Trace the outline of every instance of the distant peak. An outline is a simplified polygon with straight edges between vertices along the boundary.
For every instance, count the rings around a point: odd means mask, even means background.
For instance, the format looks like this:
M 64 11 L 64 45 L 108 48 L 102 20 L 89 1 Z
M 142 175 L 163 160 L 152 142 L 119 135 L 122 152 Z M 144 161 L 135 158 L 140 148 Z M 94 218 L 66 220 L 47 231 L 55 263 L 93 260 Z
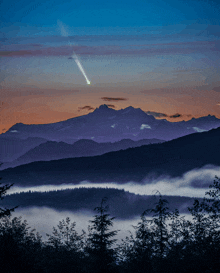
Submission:
M 193 117 L 191 120 L 201 120 L 208 119 L 211 120 L 209 119 L 214 120 L 218 120 L 218 118 L 214 115 L 208 114 L 207 116 L 203 116 L 198 118 Z
M 125 113 L 132 112 L 136 111 L 138 109 L 131 106 L 130 106 L 128 107 L 127 107 L 123 109 L 120 110 Z
M 115 112 L 116 110 L 113 109 L 109 107 L 105 104 L 101 105 L 97 108 L 91 113 L 91 114 L 95 113 L 93 114 L 106 115 L 104 114 L 109 115 L 111 113 Z
M 11 127 L 10 127 L 8 131 L 9 131 L 20 128 L 22 126 L 26 124 L 21 123 L 17 123 L 15 124 Z
M 109 107 L 105 104 L 101 105 L 100 105 L 98 109 L 102 110 L 107 109 L 109 109 Z
M 124 109 L 125 110 L 129 110 L 132 111 L 130 110 L 135 111 L 137 112 L 137 111 L 146 113 L 140 108 L 135 108 L 132 106 L 130 106 Z
M 209 114 L 207 117 L 208 117 L 211 118 L 209 117 L 216 118 L 216 119 L 218 118 L 214 115 Z
M 106 111 L 106 110 L 110 112 L 111 111 L 115 111 L 115 110 L 109 107 L 107 106 L 109 105 L 104 104 L 102 105 L 101 105 L 97 108 L 96 108 L 94 112 L 99 111 Z

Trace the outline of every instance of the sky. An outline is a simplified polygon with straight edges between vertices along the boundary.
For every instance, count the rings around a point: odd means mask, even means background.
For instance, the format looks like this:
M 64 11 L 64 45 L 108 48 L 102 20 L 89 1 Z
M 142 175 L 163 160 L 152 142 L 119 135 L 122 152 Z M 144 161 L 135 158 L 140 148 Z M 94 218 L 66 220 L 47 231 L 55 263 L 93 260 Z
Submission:
M 1 0 L 0 41 L 0 133 L 4 132 L 16 123 L 20 122 L 28 124 L 51 123 L 86 114 L 105 103 L 116 110 L 130 106 L 152 113 L 157 117 L 166 115 L 168 120 L 173 121 L 185 120 L 210 114 L 220 118 L 220 5 L 219 0 L 147 0 L 139 0 L 135 1 L 123 0 L 106 1 L 96 0 L 92 1 L 84 0 L 79 1 L 65 0 L 32 1 L 22 0 Z

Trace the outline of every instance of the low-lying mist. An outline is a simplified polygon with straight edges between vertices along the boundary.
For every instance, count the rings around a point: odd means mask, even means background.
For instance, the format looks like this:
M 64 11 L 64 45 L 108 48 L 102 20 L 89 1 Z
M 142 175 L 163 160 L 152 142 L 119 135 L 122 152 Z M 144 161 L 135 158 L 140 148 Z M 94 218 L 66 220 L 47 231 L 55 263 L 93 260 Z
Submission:
M 209 186 L 213 181 L 216 176 L 220 176 L 220 167 L 215 166 L 211 165 L 207 165 L 202 168 L 192 170 L 179 177 L 174 178 L 167 176 L 159 176 L 159 177 L 155 174 L 151 173 L 142 181 L 142 185 L 131 181 L 124 184 L 120 184 L 116 182 L 104 183 L 92 183 L 88 181 L 83 181 L 78 185 L 71 184 L 51 185 L 46 185 L 30 187 L 19 187 L 15 185 L 8 191 L 8 194 L 33 191 L 41 192 L 59 190 L 81 188 L 81 187 L 92 188 L 96 187 L 99 188 L 108 188 L 123 189 L 132 193 L 143 195 L 152 195 L 159 191 L 163 195 L 181 196 L 194 197 L 204 197 L 205 192 L 208 190 Z
M 206 192 L 209 190 L 209 186 L 213 183 L 215 176 L 220 176 L 220 167 L 208 165 L 203 168 L 191 170 L 180 177 L 173 178 L 166 176 L 158 176 L 151 174 L 147 176 L 141 185 L 131 181 L 131 182 L 124 184 L 118 184 L 117 182 L 107 183 L 92 183 L 88 181 L 83 181 L 78 185 L 63 184 L 58 186 L 49 185 L 34 187 L 19 187 L 13 186 L 8 192 L 9 195 L 20 192 L 46 192 L 50 192 L 58 190 L 81 188 L 108 188 L 123 189 L 132 193 L 142 195 L 154 195 L 158 190 L 161 195 L 164 195 L 195 197 L 204 197 Z M 90 219 L 91 221 L 95 213 L 95 210 L 93 214 L 93 206 L 89 209 L 82 208 L 78 209 L 71 208 L 71 202 L 69 207 L 67 206 L 63 209 L 55 209 L 56 207 L 46 207 L 42 204 L 41 208 L 36 204 L 28 207 L 18 208 L 12 213 L 12 217 L 17 217 L 22 216 L 22 218 L 27 220 L 31 228 L 35 228 L 43 237 L 45 241 L 47 237 L 45 233 L 52 234 L 52 228 L 58 224 L 60 220 L 70 217 L 71 221 L 76 222 L 76 230 L 80 233 L 82 229 L 87 230 Z M 118 233 L 117 238 L 124 238 L 129 235 L 128 230 L 134 232 L 132 225 L 136 225 L 140 219 L 139 212 L 131 214 L 131 208 L 129 209 L 130 213 L 124 211 L 124 217 L 118 217 L 120 211 L 124 208 L 124 204 L 119 203 L 115 204 L 115 199 L 109 200 L 110 206 L 110 211 L 112 211 L 112 217 L 117 216 L 117 217 L 114 221 L 114 230 L 121 230 Z M 185 214 L 188 200 L 185 204 L 180 205 L 179 209 Z M 134 201 L 136 197 L 128 197 L 133 199 L 129 201 L 131 206 L 135 205 Z M 92 202 L 86 199 L 82 202 Z M 101 200 L 97 200 L 97 207 Z M 144 204 L 143 210 L 147 208 Z M 55 202 L 60 202 L 57 198 Z M 172 206 L 171 202 L 168 206 Z M 152 201 L 152 206 L 155 204 Z M 143 212 L 141 209 L 140 214 Z M 7 199 L 6 197 L 3 201 Z
M 88 234 L 88 225 L 92 224 L 88 221 L 93 219 L 93 217 L 97 212 L 92 213 L 88 211 L 73 212 L 69 211 L 60 211 L 53 209 L 45 207 L 37 208 L 39 207 L 33 207 L 31 208 L 19 209 L 19 208 L 12 212 L 12 217 L 19 217 L 21 216 L 23 220 L 27 220 L 28 224 L 29 224 L 30 228 L 35 229 L 42 236 L 43 240 L 48 240 L 46 234 L 52 235 L 53 227 L 57 227 L 57 226 L 62 219 L 66 219 L 66 216 L 70 218 L 71 222 L 76 222 L 75 230 L 81 235 L 83 229 Z M 132 225 L 136 225 L 139 221 L 139 217 L 135 217 L 135 218 L 127 220 L 115 219 L 114 221 L 114 225 L 111 230 L 119 230 L 118 234 L 116 237 L 118 240 L 124 238 L 129 235 L 129 231 L 133 231 Z M 114 217 L 114 215 L 111 216 Z
M 58 223 L 67 217 L 69 217 L 72 222 L 76 222 L 75 230 L 81 235 L 83 229 L 88 235 L 88 226 L 91 225 L 90 220 L 93 220 L 93 216 L 97 213 L 96 212 L 92 213 L 84 210 L 79 212 L 64 211 L 60 211 L 46 207 L 31 207 L 33 208 L 21 209 L 16 209 L 16 211 L 12 212 L 12 217 L 22 217 L 22 220 L 26 220 L 29 225 L 30 229 L 35 229 L 41 235 L 43 240 L 47 240 L 48 238 L 47 234 L 52 235 L 53 227 L 57 228 Z M 125 220 L 115 218 L 113 221 L 114 225 L 110 230 L 118 230 L 118 233 L 115 238 L 119 240 L 119 241 L 132 233 L 133 235 L 135 231 L 134 227 L 140 222 L 140 215 L 129 219 L 123 219 Z M 185 219 L 191 220 L 193 218 L 188 214 L 180 214 L 181 216 L 185 216 Z M 115 215 L 109 215 L 113 217 Z M 151 217 L 146 217 L 149 219 Z

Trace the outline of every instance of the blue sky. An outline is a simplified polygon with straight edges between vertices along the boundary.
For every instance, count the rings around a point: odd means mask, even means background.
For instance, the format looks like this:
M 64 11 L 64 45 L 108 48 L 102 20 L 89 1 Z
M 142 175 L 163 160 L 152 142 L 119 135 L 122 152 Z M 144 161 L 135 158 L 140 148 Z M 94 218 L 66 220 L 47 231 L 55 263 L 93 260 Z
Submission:
M 56 1 L 22 1 L 2 0 L 0 4 L 1 13 L 0 34 L 0 67 L 2 72 L 0 79 L 0 109 L 1 117 L 0 132 L 17 122 L 30 123 L 45 123 L 57 121 L 88 113 L 88 110 L 78 111 L 85 106 L 97 107 L 104 102 L 100 98 L 105 96 L 113 98 L 115 110 L 131 105 L 147 111 L 153 111 L 172 115 L 176 113 L 182 114 L 179 120 L 211 114 L 219 116 L 220 92 L 220 6 L 219 1 L 198 0 L 194 1 L 167 0 L 133 1 Z M 92 84 L 88 86 L 76 61 L 74 51 Z M 127 99 L 114 102 L 116 97 L 122 97 Z
M 50 28 L 55 35 L 56 31 L 57 20 L 60 20 L 70 27 L 82 28 L 119 27 L 162 26 L 175 25 L 184 23 L 188 24 L 197 22 L 199 24 L 209 24 L 214 25 L 219 24 L 219 16 L 220 6 L 217 1 L 198 0 L 194 1 L 189 0 L 183 1 L 169 0 L 165 1 L 161 0 L 151 0 L 127 1 L 123 0 L 119 1 L 101 1 L 103 0 L 93 1 L 84 0 L 82 1 L 60 1 L 56 0 L 44 1 L 40 0 L 36 1 L 20 0 L 21 1 L 2 0 L 0 7 L 2 11 L 1 18 L 1 25 L 6 27 L 15 26 L 15 32 L 20 28 L 23 32 L 25 28 L 30 28 L 30 35 L 36 33 L 36 28 Z

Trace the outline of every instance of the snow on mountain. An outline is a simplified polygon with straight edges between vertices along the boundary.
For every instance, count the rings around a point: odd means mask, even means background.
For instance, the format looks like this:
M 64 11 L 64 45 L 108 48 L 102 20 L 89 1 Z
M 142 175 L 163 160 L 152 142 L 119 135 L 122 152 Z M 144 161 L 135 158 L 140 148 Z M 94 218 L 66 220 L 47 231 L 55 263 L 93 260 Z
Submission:
M 20 123 L 16 124 L 9 129 L 6 133 L 2 134 L 4 137 L 8 137 L 12 136 L 21 139 L 32 137 L 44 138 L 50 141 L 62 141 L 66 143 L 72 144 L 80 139 L 91 139 L 97 142 L 115 142 L 124 139 L 131 139 L 135 141 L 143 139 L 150 139 L 154 138 L 167 141 L 173 139 L 196 132 L 201 132 L 220 127 L 220 120 L 213 116 L 209 116 L 196 119 L 194 118 L 188 121 L 174 122 L 170 122 L 166 120 L 156 120 L 153 116 L 146 113 L 139 108 L 134 108 L 130 106 L 124 109 L 118 110 L 113 109 L 104 104 L 94 110 L 93 112 L 86 115 L 73 118 L 63 121 L 49 124 L 27 125 Z

